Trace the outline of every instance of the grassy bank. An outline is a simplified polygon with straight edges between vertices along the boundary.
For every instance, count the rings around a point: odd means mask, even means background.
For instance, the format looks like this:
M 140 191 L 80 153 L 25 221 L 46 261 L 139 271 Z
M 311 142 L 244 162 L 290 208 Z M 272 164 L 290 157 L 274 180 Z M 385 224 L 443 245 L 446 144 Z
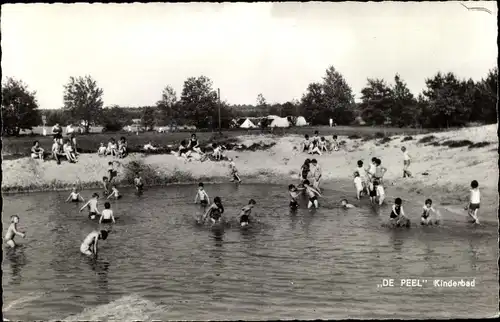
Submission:
M 334 134 L 340 136 L 345 136 L 353 138 L 364 138 L 368 140 L 380 137 L 385 137 L 395 135 L 415 135 L 424 133 L 428 133 L 433 130 L 427 129 L 399 128 L 363 127 L 346 127 L 348 126 L 328 127 L 323 126 L 321 127 L 296 127 L 283 129 L 279 128 L 263 131 L 259 129 L 245 130 L 238 129 L 232 130 L 226 130 L 222 132 L 222 136 L 215 132 L 196 132 L 198 138 L 201 146 L 222 140 L 227 144 L 232 143 L 230 140 L 242 135 L 253 135 L 272 134 L 277 136 L 296 135 L 303 135 L 308 134 L 312 136 L 315 130 L 319 131 L 320 135 L 330 137 Z M 141 148 L 149 142 L 164 149 L 170 146 L 177 146 L 182 140 L 190 137 L 191 132 L 179 132 L 167 133 L 147 132 L 138 134 L 122 132 L 108 133 L 96 133 L 77 135 L 77 142 L 80 152 L 85 153 L 92 153 L 96 152 L 101 142 L 106 144 L 110 138 L 118 139 L 122 136 L 127 139 L 131 152 L 140 152 Z M 16 158 L 29 155 L 29 152 L 34 141 L 38 140 L 43 148 L 49 152 L 53 141 L 51 136 L 31 135 L 26 136 L 12 137 L 4 137 L 2 144 L 2 153 L 5 157 Z

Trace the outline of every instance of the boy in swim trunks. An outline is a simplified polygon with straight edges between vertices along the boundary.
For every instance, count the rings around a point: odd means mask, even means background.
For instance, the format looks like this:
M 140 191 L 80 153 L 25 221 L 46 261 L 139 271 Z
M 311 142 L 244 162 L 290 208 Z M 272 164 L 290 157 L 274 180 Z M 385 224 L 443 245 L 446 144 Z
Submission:
M 98 201 L 99 195 L 96 193 L 95 192 L 92 196 L 92 197 L 80 210 L 80 212 L 87 207 L 89 208 L 89 219 L 93 220 L 97 218 L 98 215 L 100 215 L 100 213 L 98 209 Z
M 347 209 L 356 208 L 355 206 L 349 203 L 347 199 L 342 199 L 341 202 L 341 207 Z
M 82 243 L 80 249 L 81 253 L 87 256 L 95 256 L 97 259 L 98 249 L 98 240 L 106 240 L 108 236 L 108 232 L 104 230 L 102 230 L 99 232 L 94 230 L 90 233 L 87 236 Z
M 252 209 L 256 203 L 257 202 L 253 199 L 250 199 L 249 203 L 241 209 L 240 216 L 240 226 L 243 227 L 244 227 L 250 224 L 250 216 Z
M 116 185 L 112 185 L 112 190 L 111 194 L 105 199 L 108 199 L 112 197 L 114 197 L 116 199 L 121 199 L 122 197 L 119 193 L 119 192 L 116 187 Z
M 478 211 L 480 207 L 480 192 L 478 186 L 478 181 L 474 180 L 471 183 L 471 185 L 469 203 L 465 208 L 465 210 L 468 210 L 468 214 L 471 218 L 472 220 L 475 224 L 479 224 L 478 213 Z
M 85 201 L 83 197 L 77 191 L 76 187 L 75 186 L 72 190 L 72 191 L 66 201 L 67 202 L 71 200 L 71 202 L 80 202 L 80 200 L 84 202 Z
M 142 192 L 144 184 L 143 186 L 143 184 L 142 179 L 139 174 L 138 172 L 137 172 L 134 179 L 135 189 L 136 187 L 137 192 Z
M 374 156 L 371 160 L 370 166 L 369 167 L 367 171 L 366 171 L 369 181 L 372 181 L 372 177 L 374 176 L 376 170 L 376 166 L 375 161 L 378 159 L 375 157 Z
M 198 190 L 196 194 L 194 203 L 197 203 L 199 199 L 200 203 L 200 204 L 203 208 L 207 208 L 205 207 L 209 205 L 210 199 L 208 195 L 204 189 L 204 184 L 200 182 L 198 186 Z
M 102 212 L 101 216 L 99 220 L 99 223 L 116 223 L 115 220 L 113 212 L 111 209 L 111 206 L 109 202 L 105 202 L 104 206 L 105 208 Z
M 383 185 L 383 177 L 387 171 L 387 169 L 381 165 L 381 160 L 377 158 L 376 158 L 375 162 L 376 168 L 375 166 L 375 171 L 372 178 L 378 181 L 380 185 Z
M 376 201 L 377 196 L 377 192 L 376 188 L 374 184 L 374 182 L 370 181 L 368 184 L 368 191 L 370 199 L 370 202 L 373 204 L 375 204 L 377 200 Z
M 313 206 L 316 208 L 320 207 L 319 206 L 318 202 L 317 197 L 322 195 L 317 191 L 317 190 L 310 186 L 310 182 L 307 180 L 305 180 L 303 184 L 304 184 L 306 194 L 308 195 L 309 199 L 308 205 L 308 209 L 309 209 Z
M 401 150 L 403 153 L 403 159 L 404 157 L 403 164 L 404 162 L 403 171 L 403 178 L 410 177 L 412 177 L 412 175 L 410 171 L 409 172 L 409 167 L 411 162 L 411 158 L 408 153 L 406 147 L 402 146 Z
M 215 197 L 214 199 L 214 203 L 210 206 L 202 217 L 200 221 L 198 221 L 202 223 L 205 222 L 207 216 L 209 216 L 212 224 L 215 224 L 220 222 L 222 218 L 222 214 L 224 213 L 224 208 L 222 204 L 221 199 L 220 197 Z
M 21 232 L 17 230 L 17 225 L 19 222 L 19 218 L 17 215 L 13 215 L 12 217 L 11 215 L 11 223 L 6 233 L 5 238 L 6 243 L 9 247 L 14 248 L 16 245 L 14 241 L 15 236 L 18 235 L 22 237 L 23 238 L 25 238 L 25 233 Z

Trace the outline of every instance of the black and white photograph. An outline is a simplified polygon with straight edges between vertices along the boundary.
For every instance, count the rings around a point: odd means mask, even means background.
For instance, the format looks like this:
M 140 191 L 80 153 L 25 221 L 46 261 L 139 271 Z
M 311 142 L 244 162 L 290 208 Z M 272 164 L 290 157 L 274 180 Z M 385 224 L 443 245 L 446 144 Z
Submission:
M 1 67 L 2 321 L 232 321 L 408 319 L 493 319 L 499 317 L 499 224 L 498 9 L 496 1 L 349 2 L 5 3 L 1 6 Z

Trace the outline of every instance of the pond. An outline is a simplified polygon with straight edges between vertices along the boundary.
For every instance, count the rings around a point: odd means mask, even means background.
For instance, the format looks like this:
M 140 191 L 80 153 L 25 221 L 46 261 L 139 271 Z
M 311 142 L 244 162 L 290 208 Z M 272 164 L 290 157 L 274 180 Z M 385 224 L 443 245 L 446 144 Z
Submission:
M 5 234 L 11 214 L 19 214 L 21 219 L 18 229 L 28 232 L 26 239 L 16 238 L 19 247 L 4 254 L 3 268 L 4 316 L 12 320 L 40 320 L 99 317 L 112 319 L 211 320 L 240 320 L 374 318 L 405 318 L 486 317 L 498 313 L 497 225 L 492 223 L 473 227 L 459 220 L 446 220 L 441 227 L 415 227 L 407 230 L 390 230 L 380 225 L 388 215 L 389 205 L 379 215 L 363 200 L 359 208 L 346 211 L 337 207 L 339 200 L 350 193 L 351 187 L 325 187 L 320 210 L 299 209 L 295 214 L 289 212 L 286 187 L 275 185 L 206 185 L 206 190 L 211 197 L 220 196 L 226 209 L 225 215 L 235 217 L 251 197 L 258 201 L 253 213 L 263 224 L 245 231 L 231 227 L 220 231 L 194 225 L 194 218 L 201 210 L 193 203 L 197 186 L 176 186 L 147 189 L 141 197 L 130 190 L 123 189 L 124 199 L 112 202 L 112 209 L 119 218 L 106 241 L 100 242 L 99 258 L 95 262 L 80 255 L 79 247 L 85 236 L 99 225 L 88 220 L 86 212 L 78 213 L 78 205 L 65 203 L 68 192 L 35 193 L 4 196 L 2 220 Z M 475 279 L 475 287 L 437 288 L 431 282 L 439 277 L 446 280 Z M 421 287 L 406 288 L 399 286 L 399 278 L 428 279 Z M 405 208 L 412 218 L 419 218 L 421 205 L 416 202 L 405 204 Z M 395 279 L 396 287 L 378 288 L 383 278 Z M 84 191 L 86 199 L 94 191 Z

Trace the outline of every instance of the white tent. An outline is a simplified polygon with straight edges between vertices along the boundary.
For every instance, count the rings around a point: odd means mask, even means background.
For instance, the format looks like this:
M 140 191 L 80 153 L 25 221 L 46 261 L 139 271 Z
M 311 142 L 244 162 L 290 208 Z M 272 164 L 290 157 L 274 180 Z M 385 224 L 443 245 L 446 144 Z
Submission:
M 255 128 L 256 126 L 247 118 L 240 126 L 240 128 Z
M 288 127 L 290 126 L 289 122 L 287 118 L 281 118 L 277 117 L 279 118 L 275 118 L 271 123 L 270 127 L 281 127 L 283 128 Z
M 306 119 L 302 116 L 298 116 L 300 117 L 297 117 L 295 124 L 295 126 L 306 126 L 307 124 Z
M 278 119 L 281 117 L 275 115 L 270 115 L 266 117 L 269 119 L 273 119 L 271 120 Z

